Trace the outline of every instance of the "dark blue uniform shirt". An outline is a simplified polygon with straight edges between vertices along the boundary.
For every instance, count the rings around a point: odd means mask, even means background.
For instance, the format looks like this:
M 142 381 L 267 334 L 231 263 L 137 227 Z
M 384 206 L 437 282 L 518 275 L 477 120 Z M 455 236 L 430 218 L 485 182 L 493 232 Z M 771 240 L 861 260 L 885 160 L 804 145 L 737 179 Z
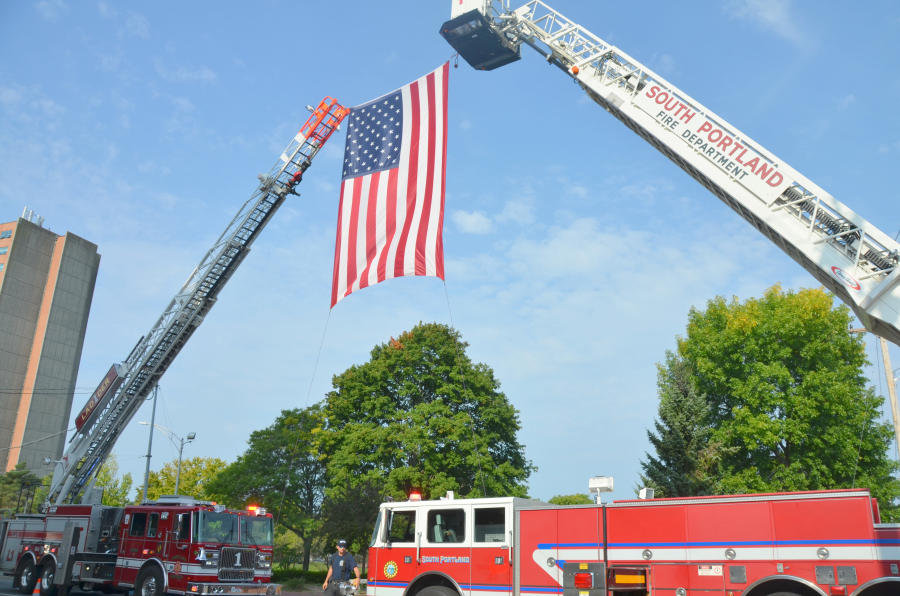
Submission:
M 352 572 L 353 568 L 358 566 L 354 558 L 348 551 L 342 556 L 336 554 L 333 556 L 331 564 L 332 568 L 332 581 L 346 581 L 356 576 Z

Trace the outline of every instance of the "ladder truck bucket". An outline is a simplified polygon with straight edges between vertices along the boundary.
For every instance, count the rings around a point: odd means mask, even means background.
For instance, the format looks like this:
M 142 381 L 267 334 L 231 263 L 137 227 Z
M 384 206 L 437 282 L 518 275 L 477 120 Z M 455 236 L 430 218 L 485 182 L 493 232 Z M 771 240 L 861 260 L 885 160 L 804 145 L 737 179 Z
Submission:
M 471 10 L 444 23 L 440 30 L 440 34 L 463 58 L 468 64 L 477 70 L 490 71 L 521 59 L 520 46 L 515 45 L 502 34 L 492 27 L 490 21 L 478 10 Z

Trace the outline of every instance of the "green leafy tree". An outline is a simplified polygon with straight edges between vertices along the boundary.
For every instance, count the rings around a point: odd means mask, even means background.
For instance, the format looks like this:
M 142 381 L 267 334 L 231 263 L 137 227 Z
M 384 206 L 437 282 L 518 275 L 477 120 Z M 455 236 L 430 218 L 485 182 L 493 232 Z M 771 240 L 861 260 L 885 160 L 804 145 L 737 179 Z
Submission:
M 710 444 L 717 445 L 713 459 L 717 467 L 714 490 L 719 493 L 762 492 L 867 487 L 878 500 L 887 519 L 899 517 L 894 502 L 900 494 L 900 481 L 893 477 L 900 466 L 887 457 L 892 435 L 892 426 L 879 421 L 883 399 L 867 387 L 863 367 L 868 364 L 861 337 L 847 333 L 853 318 L 845 305 L 835 307 L 832 296 L 820 288 L 785 292 L 777 285 L 767 290 L 762 298 L 727 302 L 721 297 L 709 301 L 705 310 L 690 310 L 686 337 L 679 340 L 678 351 L 693 370 L 697 391 L 707 396 L 711 426 Z
M 548 503 L 558 505 L 580 505 L 595 504 L 597 501 L 586 494 L 574 494 L 570 495 L 559 495 L 555 496 L 548 501 Z
M 201 457 L 182 460 L 178 493 L 203 500 L 211 499 L 211 495 L 206 491 L 206 485 L 220 472 L 228 465 L 220 458 Z M 178 466 L 178 459 L 166 463 L 159 472 L 151 471 L 149 475 L 148 490 L 148 500 L 157 500 L 160 496 L 175 494 L 175 485 Z M 143 483 L 136 487 L 135 503 L 139 503 L 143 497 Z
M 323 507 L 324 513 L 324 532 L 326 552 L 333 553 L 336 542 L 341 539 L 347 540 L 350 551 L 354 553 L 360 565 L 361 571 L 365 571 L 369 544 L 380 505 L 383 501 L 383 493 L 376 482 L 368 479 L 361 482 L 353 483 L 341 488 L 333 486 L 325 500 Z
M 34 511 L 36 507 L 33 501 L 33 497 L 43 485 L 42 479 L 27 469 L 25 462 L 19 462 L 14 469 L 0 475 L 0 508 L 6 508 L 11 510 L 15 513 L 20 513 L 28 511 Z
M 421 492 L 424 498 L 437 498 L 450 489 L 465 497 L 505 495 L 526 496 L 526 480 L 534 469 L 516 435 L 520 428 L 517 410 L 509 403 L 490 367 L 470 361 L 459 333 L 444 324 L 419 324 L 410 331 L 372 349 L 370 361 L 335 376 L 324 405 L 325 429 L 323 447 L 328 456 L 329 496 L 367 480 L 385 494 L 403 500 L 412 489 Z M 460 373 L 460 361 L 466 385 Z
M 248 449 L 232 464 L 226 468 L 208 485 L 207 490 L 220 501 L 242 506 L 252 503 L 268 508 L 276 517 L 279 525 L 300 539 L 303 570 L 308 571 L 313 546 L 321 525 L 321 508 L 325 483 L 325 467 L 318 450 L 318 438 L 322 429 L 322 418 L 320 406 L 314 406 L 306 409 L 284 410 L 271 427 L 252 433 L 248 443 Z
M 133 481 L 131 473 L 126 473 L 121 477 L 118 476 L 119 467 L 115 453 L 111 453 L 98 472 L 96 486 L 104 488 L 102 504 L 109 506 L 124 506 L 130 503 L 129 494 L 133 486 Z
M 646 454 L 648 460 L 639 462 L 644 472 L 640 475 L 643 487 L 654 488 L 656 498 L 704 495 L 709 493 L 711 489 L 709 474 L 709 406 L 705 396 L 698 393 L 690 365 L 675 353 L 667 350 L 665 365 L 658 364 L 657 383 L 659 399 L 658 420 L 654 421 L 655 432 L 647 430 L 648 439 L 654 448 L 656 455 Z

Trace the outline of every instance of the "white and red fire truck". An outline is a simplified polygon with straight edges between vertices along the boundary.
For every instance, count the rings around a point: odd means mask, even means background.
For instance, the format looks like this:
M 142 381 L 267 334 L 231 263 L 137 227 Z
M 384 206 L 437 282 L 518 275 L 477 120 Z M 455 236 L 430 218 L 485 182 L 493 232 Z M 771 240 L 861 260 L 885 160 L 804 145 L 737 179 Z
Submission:
M 3 520 L 0 571 L 14 577 L 13 586 L 23 593 L 32 594 L 38 584 L 41 596 L 64 596 L 70 586 L 107 593 L 133 591 L 140 596 L 160 596 L 165 593 L 186 594 L 281 594 L 281 586 L 271 583 L 274 536 L 272 515 L 261 508 L 251 507 L 244 511 L 227 510 L 222 506 L 182 496 L 166 496 L 143 505 L 116 507 L 97 505 L 51 505 L 46 514 L 20 515 L 11 520 Z
M 369 551 L 368 596 L 608 596 L 789 596 L 883 596 L 900 594 L 900 524 L 880 524 L 878 505 L 866 489 L 665 499 L 626 500 L 597 505 L 557 506 L 521 498 L 451 499 L 384 503 L 381 507 Z

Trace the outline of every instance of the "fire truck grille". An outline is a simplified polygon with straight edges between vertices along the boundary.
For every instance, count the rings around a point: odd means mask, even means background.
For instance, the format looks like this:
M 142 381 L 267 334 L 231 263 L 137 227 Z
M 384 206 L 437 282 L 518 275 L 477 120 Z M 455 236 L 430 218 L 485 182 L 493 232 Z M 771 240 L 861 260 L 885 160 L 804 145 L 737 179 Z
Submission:
M 221 581 L 252 581 L 255 573 L 251 570 L 236 570 L 220 569 L 218 573 L 218 579 Z
M 223 548 L 220 553 L 218 577 L 220 581 L 253 581 L 257 555 L 255 549 L 238 548 Z

